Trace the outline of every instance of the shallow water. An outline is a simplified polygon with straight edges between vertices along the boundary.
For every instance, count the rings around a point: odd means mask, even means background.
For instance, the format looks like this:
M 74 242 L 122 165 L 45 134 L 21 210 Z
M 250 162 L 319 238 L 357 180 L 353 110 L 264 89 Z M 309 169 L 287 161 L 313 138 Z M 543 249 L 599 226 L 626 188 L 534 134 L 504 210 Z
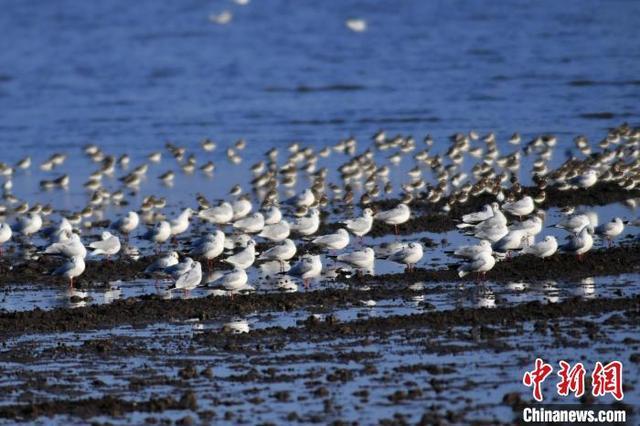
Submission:
M 413 134 L 418 142 L 430 132 L 442 150 L 448 136 L 456 131 L 496 131 L 501 145 L 513 131 L 521 131 L 524 141 L 546 131 L 559 135 L 559 146 L 553 161 L 563 161 L 565 149 L 572 149 L 571 139 L 580 132 L 597 142 L 607 127 L 638 119 L 640 109 L 636 101 L 640 56 L 630 47 L 640 44 L 635 21 L 640 5 L 632 1 L 503 2 L 378 2 L 372 5 L 351 1 L 310 2 L 252 2 L 244 8 L 230 3 L 191 2 L 186 4 L 169 4 L 148 0 L 131 8 L 126 1 L 118 0 L 102 5 L 66 1 L 34 5 L 30 2 L 5 1 L 0 22 L 4 34 L 0 47 L 0 146 L 7 147 L 0 160 L 11 163 L 26 155 L 32 155 L 36 166 L 55 150 L 72 154 L 63 168 L 45 174 L 34 169 L 14 181 L 14 192 L 21 198 L 39 194 L 38 180 L 70 172 L 72 183 L 69 192 L 53 191 L 37 197 L 40 202 L 54 202 L 59 208 L 78 209 L 83 201 L 82 185 L 93 166 L 79 154 L 81 145 L 98 142 L 110 154 L 130 153 L 133 167 L 142 163 L 150 152 L 159 150 L 167 139 L 196 151 L 200 165 L 212 158 L 218 167 L 212 178 L 178 174 L 173 189 L 163 189 L 155 177 L 176 165 L 166 157 L 160 165 L 152 165 L 142 191 L 191 202 L 196 189 L 211 198 L 221 198 L 233 182 L 247 182 L 245 169 L 271 146 L 282 147 L 295 140 L 316 148 L 354 134 L 364 149 L 374 131 L 383 128 L 390 134 Z M 223 151 L 241 136 L 249 141 L 240 166 L 229 166 Z M 355 16 L 367 19 L 370 28 L 364 33 L 352 33 L 344 28 L 344 19 Z M 236 15 L 228 26 L 210 24 L 208 14 L 229 9 Z M 206 136 L 219 142 L 215 153 L 205 155 L 197 145 Z M 318 164 L 333 168 L 344 156 L 335 154 Z M 412 163 L 407 157 L 391 175 L 401 177 Z M 601 119 L 585 118 L 585 114 L 608 112 Z

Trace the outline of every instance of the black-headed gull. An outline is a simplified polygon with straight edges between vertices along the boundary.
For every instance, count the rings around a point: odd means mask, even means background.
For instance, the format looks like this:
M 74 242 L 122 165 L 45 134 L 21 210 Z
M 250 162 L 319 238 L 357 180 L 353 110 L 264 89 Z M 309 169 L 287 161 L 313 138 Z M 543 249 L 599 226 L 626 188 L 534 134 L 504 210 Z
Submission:
M 193 246 L 190 253 L 192 257 L 201 257 L 206 259 L 208 265 L 210 268 L 212 260 L 218 257 L 224 251 L 225 235 L 221 230 L 217 230 L 210 234 L 209 234 L 194 242 Z
M 611 246 L 614 239 L 621 234 L 624 230 L 625 223 L 621 218 L 617 217 L 608 222 L 595 227 L 595 235 L 599 236 L 607 240 L 609 246 Z
M 592 235 L 594 231 L 593 227 L 589 225 L 583 228 L 579 233 L 568 236 L 569 241 L 561 246 L 560 250 L 564 252 L 575 254 L 579 260 L 582 260 L 582 256 L 592 248 L 593 244 L 593 239 Z
M 69 258 L 74 257 L 79 257 L 86 258 L 87 251 L 79 236 L 73 232 L 69 238 L 60 242 L 49 245 L 45 250 L 45 254 L 57 254 L 62 255 Z
M 514 216 L 520 217 L 529 215 L 533 212 L 535 208 L 535 204 L 533 198 L 530 196 L 525 196 L 518 200 L 507 202 L 502 205 L 502 209 L 506 212 Z
M 346 225 L 346 228 L 350 231 L 355 235 L 359 237 L 363 237 L 365 235 L 371 230 L 373 222 L 373 211 L 369 208 L 365 208 L 362 213 L 362 217 L 360 217 L 353 219 L 344 220 L 342 223 Z
M 11 239 L 12 235 L 12 231 L 11 227 L 7 224 L 5 223 L 1 223 L 0 226 L 0 257 L 2 254 L 2 245 Z
M 178 264 L 179 262 L 179 256 L 177 252 L 174 251 L 158 258 L 150 265 L 145 269 L 145 273 L 149 274 L 157 272 L 164 272 L 168 268 Z
M 279 242 L 284 240 L 289 237 L 290 231 L 290 226 L 288 222 L 284 220 L 280 220 L 282 221 L 269 225 L 265 225 L 261 232 L 257 235 L 263 238 L 267 239 L 273 242 Z
M 340 262 L 347 264 L 356 268 L 366 269 L 370 269 L 374 266 L 375 258 L 375 251 L 369 247 L 364 248 L 364 249 L 338 255 L 336 259 Z
M 238 269 L 247 269 L 254 264 L 256 256 L 255 243 L 252 239 L 247 243 L 247 247 L 243 250 L 235 254 L 224 259 L 224 262 L 228 263 L 232 265 Z
M 558 248 L 558 244 L 556 238 L 553 236 L 546 236 L 544 239 L 537 243 L 528 246 L 524 248 L 523 253 L 531 254 L 537 257 L 542 259 L 546 258 L 555 254 Z
M 72 287 L 74 278 L 79 277 L 85 270 L 86 265 L 82 256 L 76 256 L 70 258 L 62 265 L 53 271 L 52 274 L 54 276 L 61 276 L 69 280 L 69 286 Z
M 321 275 L 323 266 L 319 255 L 310 255 L 306 254 L 285 274 L 302 278 L 305 288 L 308 288 L 310 280 Z
M 408 221 L 410 217 L 411 212 L 409 206 L 406 204 L 402 203 L 392 209 L 380 212 L 375 215 L 374 218 L 383 222 L 389 225 L 394 225 L 396 234 L 398 234 L 398 225 L 402 224 Z
M 116 254 L 120 251 L 121 245 L 119 238 L 107 231 L 104 231 L 101 236 L 101 240 L 90 243 L 89 247 L 93 249 L 91 256 L 104 255 L 108 258 Z
M 243 232 L 251 234 L 259 233 L 265 226 L 263 213 L 257 212 L 252 214 L 241 219 L 236 220 L 233 224 L 233 228 L 237 229 Z
M 487 252 L 482 252 L 477 256 L 473 258 L 469 259 L 467 263 L 462 264 L 458 269 L 458 274 L 460 278 L 464 277 L 470 273 L 477 273 L 483 277 L 489 271 L 494 267 L 496 262 L 494 258 L 491 253 Z
M 290 225 L 291 230 L 296 232 L 304 236 L 309 236 L 315 234 L 319 228 L 320 222 L 320 212 L 314 208 L 310 210 L 308 216 L 301 217 L 295 220 L 295 222 Z
M 234 210 L 231 204 L 225 201 L 220 204 L 220 205 L 203 210 L 199 211 L 198 217 L 206 221 L 216 224 L 225 224 L 229 223 L 233 220 L 234 214 Z
M 313 239 L 312 243 L 321 247 L 326 248 L 333 250 L 341 250 L 345 248 L 349 243 L 349 233 L 344 229 L 340 228 L 334 233 L 321 236 Z
M 130 211 L 124 216 L 112 224 L 112 228 L 127 236 L 136 229 L 139 223 L 139 216 L 135 211 Z
M 398 263 L 406 264 L 407 271 L 411 271 L 414 270 L 415 266 L 422 258 L 424 254 L 422 244 L 418 242 L 411 242 L 406 245 L 400 250 L 392 254 L 388 258 L 388 260 Z

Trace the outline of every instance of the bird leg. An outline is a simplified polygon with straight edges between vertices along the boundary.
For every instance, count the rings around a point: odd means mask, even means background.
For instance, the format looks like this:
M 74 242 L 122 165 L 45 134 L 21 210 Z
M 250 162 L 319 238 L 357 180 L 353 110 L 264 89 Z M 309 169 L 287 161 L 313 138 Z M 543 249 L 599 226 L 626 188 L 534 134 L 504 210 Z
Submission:
M 73 288 L 73 277 L 70 277 L 69 286 L 69 288 Z

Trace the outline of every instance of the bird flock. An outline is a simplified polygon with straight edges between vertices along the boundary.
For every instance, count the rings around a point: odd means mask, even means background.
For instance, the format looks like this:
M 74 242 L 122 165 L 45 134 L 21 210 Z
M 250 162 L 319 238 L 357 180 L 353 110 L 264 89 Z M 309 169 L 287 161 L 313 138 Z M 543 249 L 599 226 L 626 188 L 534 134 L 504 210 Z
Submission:
M 579 261 L 594 245 L 594 239 L 601 239 L 611 246 L 630 221 L 617 217 L 600 224 L 596 212 L 578 207 L 566 208 L 555 223 L 548 222 L 544 204 L 548 186 L 561 191 L 586 190 L 599 183 L 614 185 L 626 192 L 636 188 L 640 179 L 640 130 L 624 125 L 611 130 L 595 149 L 583 135 L 574 140 L 578 154 L 570 156 L 555 169 L 550 165 L 557 139 L 550 135 L 537 136 L 525 144 L 517 133 L 507 140 L 508 152 L 502 153 L 494 133 L 481 137 L 475 132 L 457 133 L 438 145 L 429 134 L 419 144 L 413 137 L 377 132 L 361 151 L 354 137 L 323 147 L 307 147 L 295 142 L 284 149 L 270 148 L 261 160 L 250 166 L 251 187 L 248 192 L 234 182 L 226 199 L 212 201 L 199 191 L 191 205 L 172 215 L 165 212 L 176 204 L 145 191 L 151 170 L 156 170 L 158 180 L 171 189 L 177 173 L 210 175 L 216 168 L 213 158 L 239 168 L 247 141 L 240 139 L 223 152 L 216 152 L 217 143 L 207 138 L 193 149 L 168 142 L 164 150 L 149 153 L 144 162 L 133 168 L 128 154 L 112 155 L 93 143 L 82 150 L 94 169 L 85 180 L 86 205 L 75 213 L 19 198 L 12 193 L 13 182 L 24 177 L 33 165 L 30 156 L 12 165 L 0 162 L 0 176 L 4 176 L 3 201 L 0 205 L 0 255 L 5 245 L 13 243 L 14 251 L 33 256 L 59 256 L 66 260 L 50 274 L 65 278 L 71 284 L 86 271 L 86 258 L 113 262 L 116 257 L 138 259 L 146 249 L 150 263 L 144 273 L 172 281 L 172 289 L 190 290 L 200 286 L 233 293 L 254 290 L 247 271 L 259 264 L 273 263 L 277 274 L 300 279 L 305 287 L 322 275 L 328 262 L 358 274 L 371 273 L 379 259 L 403 265 L 410 274 L 425 256 L 425 248 L 416 237 L 399 241 L 399 228 L 423 211 L 445 215 L 463 210 L 471 198 L 486 195 L 494 199 L 482 208 L 456 217 L 458 233 L 478 241 L 448 252 L 457 263 L 460 278 L 474 273 L 480 279 L 498 263 L 520 253 L 547 259 L 559 251 L 576 255 Z M 394 231 L 397 239 L 376 245 L 363 241 L 378 221 Z M 40 181 L 42 191 L 66 191 L 72 183 L 67 173 Z M 39 165 L 41 171 L 53 176 L 64 166 L 67 154 L 55 153 Z M 395 190 L 390 176 L 404 157 L 415 163 Z M 320 161 L 332 155 L 335 180 L 329 179 L 330 168 L 320 166 Z M 549 231 L 565 230 L 567 239 L 561 244 Z M 395 204 L 383 210 L 385 195 L 396 195 Z M 112 221 L 100 222 L 109 208 L 118 212 Z M 142 193 L 142 201 L 137 209 L 126 208 Z M 520 183 L 521 175 L 533 183 L 527 189 Z M 84 235 L 94 229 L 100 229 L 99 238 Z M 529 173 L 522 167 L 525 157 L 532 167 Z M 173 163 L 170 169 L 160 173 L 156 168 Z M 198 167 L 206 154 L 210 159 Z

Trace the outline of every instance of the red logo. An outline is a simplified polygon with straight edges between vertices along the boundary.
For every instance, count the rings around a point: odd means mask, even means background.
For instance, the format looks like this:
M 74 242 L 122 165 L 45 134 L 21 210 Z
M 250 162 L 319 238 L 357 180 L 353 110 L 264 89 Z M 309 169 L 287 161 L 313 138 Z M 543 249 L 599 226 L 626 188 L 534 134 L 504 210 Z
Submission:
M 596 362 L 594 369 L 591 375 L 592 381 L 592 394 L 596 397 L 601 397 L 610 394 L 617 400 L 622 400 L 624 396 L 622 388 L 622 363 L 619 361 L 613 361 L 603 366 L 602 362 Z M 561 396 L 568 396 L 571 392 L 577 399 L 585 394 L 585 382 L 586 370 L 582 363 L 576 363 L 573 367 L 568 363 L 562 360 L 559 363 L 560 369 L 557 374 L 560 379 L 556 385 L 557 393 Z M 539 402 L 543 401 L 542 384 L 545 380 L 553 371 L 553 367 L 538 357 L 535 361 L 535 366 L 533 370 L 525 372 L 522 381 L 525 386 L 532 387 L 532 394 L 534 399 Z

